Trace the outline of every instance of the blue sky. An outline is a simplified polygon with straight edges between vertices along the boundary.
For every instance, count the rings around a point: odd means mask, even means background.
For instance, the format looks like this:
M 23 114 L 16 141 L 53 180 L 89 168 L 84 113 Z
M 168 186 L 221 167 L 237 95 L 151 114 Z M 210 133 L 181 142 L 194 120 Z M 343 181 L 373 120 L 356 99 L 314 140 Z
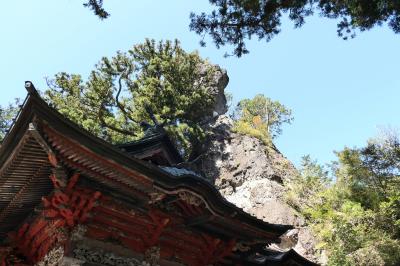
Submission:
M 199 37 L 188 29 L 190 11 L 199 12 L 210 8 L 207 0 L 158 0 L 136 1 L 130 0 L 106 1 L 106 8 L 111 12 L 111 18 L 100 22 L 89 10 L 82 7 L 81 1 L 71 0 L 43 0 L 39 1 L 16 0 L 2 2 L 2 15 L 0 19 L 0 88 L 1 93 L 0 104 L 4 105 L 16 97 L 25 97 L 24 80 L 32 80 L 38 88 L 45 89 L 45 76 L 50 77 L 60 71 L 83 74 L 84 78 L 102 56 L 113 56 L 117 50 L 124 51 L 147 38 L 162 39 L 179 39 L 186 50 L 198 50 L 202 56 L 226 69 L 230 77 L 228 88 L 236 100 L 253 97 L 256 93 L 262 93 L 292 109 L 295 119 L 292 125 L 285 126 L 283 133 L 276 142 L 279 149 L 297 165 L 302 155 L 309 154 L 323 164 L 335 159 L 333 151 L 340 150 L 345 146 L 363 146 L 367 139 L 375 135 L 379 126 L 400 127 L 400 69 L 398 65 L 400 61 L 400 35 L 396 35 L 385 26 L 358 34 L 357 38 L 345 42 L 336 36 L 336 21 L 313 16 L 301 29 L 293 29 L 292 22 L 284 21 L 281 33 L 270 42 L 253 40 L 247 44 L 251 54 L 239 58 L 222 56 L 230 47 L 217 50 L 210 41 L 205 49 L 199 46 Z

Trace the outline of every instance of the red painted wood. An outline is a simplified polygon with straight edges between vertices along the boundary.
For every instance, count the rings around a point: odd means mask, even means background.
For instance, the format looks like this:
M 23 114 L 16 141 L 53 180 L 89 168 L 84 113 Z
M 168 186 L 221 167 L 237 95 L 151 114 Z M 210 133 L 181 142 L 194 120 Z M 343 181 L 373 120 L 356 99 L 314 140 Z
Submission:
M 42 199 L 44 209 L 41 212 L 34 220 L 29 223 L 24 223 L 16 233 L 12 233 L 8 236 L 21 254 L 25 256 L 30 263 L 35 263 L 43 259 L 48 252 L 57 245 L 65 246 L 68 240 L 67 232 L 71 230 L 77 224 L 85 222 L 89 212 L 93 209 L 96 200 L 100 199 L 101 193 L 97 191 L 93 191 L 81 188 L 75 186 L 80 175 L 74 174 L 66 186 L 61 183 L 54 174 L 49 177 L 52 180 L 55 190 L 51 195 Z
M 120 204 L 119 205 L 110 198 L 104 197 L 92 211 L 92 217 L 89 221 L 89 226 L 86 236 L 92 238 L 104 241 L 108 241 L 113 240 L 121 243 L 126 247 L 136 252 L 144 253 L 149 248 L 153 246 L 160 246 L 160 256 L 165 259 L 174 258 L 178 258 L 187 265 L 202 266 L 212 264 L 216 264 L 225 257 L 231 255 L 236 244 L 235 240 L 223 241 L 210 235 L 196 233 L 185 228 L 184 220 L 178 217 L 172 216 L 157 209 L 151 209 L 146 213 L 139 211 L 130 211 Z M 194 206 L 189 210 L 185 203 L 181 201 L 180 205 L 191 214 L 195 216 L 203 211 L 200 207 Z
M 150 179 L 122 166 L 122 165 L 106 159 L 102 157 L 91 151 L 85 147 L 65 137 L 50 127 L 44 125 L 44 129 L 46 133 L 50 138 L 53 143 L 57 146 L 57 145 L 61 146 L 75 149 L 74 154 L 81 155 L 85 157 L 92 158 L 96 161 L 124 174 L 129 176 L 133 178 L 146 186 L 150 186 L 154 183 Z

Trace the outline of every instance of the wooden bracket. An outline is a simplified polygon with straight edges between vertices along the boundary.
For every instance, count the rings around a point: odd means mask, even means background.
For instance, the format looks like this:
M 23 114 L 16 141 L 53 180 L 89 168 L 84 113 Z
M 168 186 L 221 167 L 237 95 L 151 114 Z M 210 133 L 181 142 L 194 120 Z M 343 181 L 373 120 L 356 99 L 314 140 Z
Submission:
M 97 200 L 101 196 L 100 192 L 77 187 L 76 186 L 79 176 L 78 172 L 69 179 L 67 184 L 60 183 L 54 173 L 51 178 L 55 187 L 55 191 L 50 196 L 42 198 L 44 208 L 39 215 L 31 222 L 24 223 L 17 232 L 9 234 L 9 237 L 17 249 L 28 259 L 30 263 L 36 263 L 42 260 L 49 251 L 56 246 L 63 246 L 67 245 L 68 233 L 73 227 L 86 221 L 89 213 L 93 208 Z

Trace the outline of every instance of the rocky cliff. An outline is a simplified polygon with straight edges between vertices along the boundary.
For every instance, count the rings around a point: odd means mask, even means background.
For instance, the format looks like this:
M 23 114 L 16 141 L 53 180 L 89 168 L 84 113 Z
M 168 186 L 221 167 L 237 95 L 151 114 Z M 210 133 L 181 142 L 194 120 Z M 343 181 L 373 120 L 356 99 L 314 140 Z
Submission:
M 232 131 L 233 121 L 226 115 L 222 114 L 221 110 L 227 111 L 220 106 L 226 102 L 223 92 L 228 80 L 226 72 L 222 70 L 216 76 L 216 86 L 212 88 L 213 94 L 224 99 L 217 99 L 215 115 L 204 127 L 208 137 L 204 143 L 203 153 L 192 161 L 181 166 L 191 170 L 206 178 L 215 185 L 226 199 L 258 218 L 270 223 L 289 224 L 295 227 L 282 238 L 282 242 L 274 247 L 283 250 L 293 248 L 300 254 L 313 261 L 320 262 L 314 250 L 315 242 L 310 230 L 305 226 L 303 220 L 292 207 L 285 202 L 285 182 L 298 173 L 291 162 L 282 155 L 276 147 L 267 147 L 258 139 L 250 136 L 238 134 Z
M 295 227 L 282 238 L 282 242 L 274 247 L 283 250 L 293 248 L 300 254 L 313 261 L 319 261 L 314 251 L 315 241 L 309 229 L 304 226 L 304 222 L 294 209 L 285 202 L 285 188 L 284 184 L 291 176 L 296 175 L 297 171 L 291 162 L 284 157 L 275 147 L 266 147 L 261 141 L 256 138 L 232 132 L 233 121 L 225 115 L 217 116 L 206 128 L 208 135 L 204 148 L 205 152 L 193 161 L 184 166 L 202 175 L 215 185 L 226 199 L 258 218 L 270 223 L 289 224 Z

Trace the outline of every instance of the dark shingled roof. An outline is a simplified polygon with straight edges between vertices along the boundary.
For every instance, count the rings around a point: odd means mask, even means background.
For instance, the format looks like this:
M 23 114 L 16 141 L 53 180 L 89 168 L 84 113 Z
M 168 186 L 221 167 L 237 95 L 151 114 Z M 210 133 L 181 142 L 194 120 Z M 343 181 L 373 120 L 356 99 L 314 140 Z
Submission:
M 167 150 L 173 161 L 180 161 L 181 159 L 178 152 L 174 148 L 168 137 L 162 134 L 154 135 L 139 141 L 115 146 L 93 135 L 67 119 L 54 109 L 48 106 L 40 97 L 32 85 L 28 83 L 27 88 L 29 95 L 16 121 L 0 147 L 0 238 L 4 237 L 6 233 L 19 225 L 33 211 L 35 206 L 40 203 L 41 196 L 48 194 L 51 189 L 51 183 L 48 177 L 50 167 L 47 159 L 46 148 L 36 138 L 34 131 L 29 129 L 32 122 L 47 127 L 78 144 L 85 149 L 106 160 L 120 166 L 127 171 L 138 173 L 149 179 L 150 185 L 147 190 L 157 188 L 166 191 L 178 191 L 183 189 L 202 196 L 209 208 L 218 215 L 217 222 L 227 228 L 226 233 L 233 232 L 238 229 L 233 221 L 238 221 L 250 230 L 248 235 L 255 234 L 253 238 L 259 238 L 258 234 L 268 233 L 276 240 L 293 226 L 287 225 L 271 224 L 258 219 L 250 215 L 223 198 L 213 185 L 202 178 L 191 174 L 173 175 L 161 169 L 155 165 L 133 157 L 137 154 L 142 153 L 148 149 L 160 145 Z M 284 253 L 262 254 L 268 261 L 281 260 L 288 258 L 303 261 L 301 265 L 313 265 L 293 251 Z M 20 173 L 21 169 L 25 167 L 27 171 Z

